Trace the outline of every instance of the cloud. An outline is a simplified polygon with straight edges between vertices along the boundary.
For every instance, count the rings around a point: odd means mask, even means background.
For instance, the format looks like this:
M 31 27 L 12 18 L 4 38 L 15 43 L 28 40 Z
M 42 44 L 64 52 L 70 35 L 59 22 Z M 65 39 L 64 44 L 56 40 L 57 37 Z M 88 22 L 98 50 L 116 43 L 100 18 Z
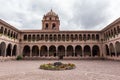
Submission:
M 0 0 L 0 7 L 2 8 L 0 11 L 0 18 L 6 21 L 12 25 L 19 29 L 40 29 L 42 28 L 42 24 L 41 21 L 43 17 L 43 15 L 47 13 L 51 8 L 59 15 L 61 24 L 60 27 L 61 30 L 96 30 L 104 28 L 106 25 L 110 23 L 114 20 L 120 16 L 120 11 L 119 7 L 120 1 L 118 0 L 114 1 L 114 0 L 77 0 L 66 0 L 62 1 L 58 0 Z
M 74 5 L 74 10 L 75 8 L 74 13 L 73 15 L 75 16 L 71 19 L 71 23 L 72 21 L 74 25 L 76 22 L 76 26 L 79 25 L 78 27 L 82 28 L 83 29 L 96 29 L 94 28 L 98 29 L 96 28 L 101 24 L 106 22 L 109 14 L 108 14 L 107 10 L 109 7 L 109 5 L 107 1 L 94 0 L 94 2 L 90 0 L 84 0 L 86 1 L 81 0 L 80 2 L 76 2 Z

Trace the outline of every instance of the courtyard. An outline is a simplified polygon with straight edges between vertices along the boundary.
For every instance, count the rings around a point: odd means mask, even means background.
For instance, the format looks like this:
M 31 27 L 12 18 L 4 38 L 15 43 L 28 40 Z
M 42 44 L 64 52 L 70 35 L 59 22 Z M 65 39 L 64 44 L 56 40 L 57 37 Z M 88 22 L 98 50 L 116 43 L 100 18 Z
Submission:
M 45 70 L 39 69 L 40 64 L 48 63 L 52 63 L 58 61 L 56 60 L 24 60 L 22 61 L 10 61 L 0 62 L 0 80 L 120 80 L 120 62 L 118 61 L 99 60 L 60 60 L 61 62 L 66 63 L 74 63 L 76 66 L 76 68 L 72 70 L 56 71 Z

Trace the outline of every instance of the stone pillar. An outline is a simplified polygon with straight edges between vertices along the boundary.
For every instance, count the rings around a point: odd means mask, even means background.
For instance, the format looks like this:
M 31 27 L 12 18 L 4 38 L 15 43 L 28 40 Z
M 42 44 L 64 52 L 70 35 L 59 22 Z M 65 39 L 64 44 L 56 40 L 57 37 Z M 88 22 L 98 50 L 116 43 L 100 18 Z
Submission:
M 58 49 L 56 49 L 56 58 L 58 55 Z
M 48 58 L 50 53 L 49 52 L 49 48 L 47 52 L 47 56 Z
M 74 56 L 72 57 L 75 57 L 75 49 L 73 50 Z
M 84 49 L 82 47 L 82 57 L 84 57 Z
M 65 48 L 65 57 L 67 57 L 67 50 Z
M 40 49 L 39 51 L 39 58 L 40 56 Z
M 116 47 L 115 49 L 114 47 L 115 53 L 115 57 L 117 57 Z
M 91 52 L 91 57 L 93 57 L 92 48 L 90 48 Z
M 109 54 L 111 57 L 111 52 L 109 47 L 108 46 L 109 50 Z
M 5 47 L 4 56 L 5 58 L 6 56 L 6 49 Z

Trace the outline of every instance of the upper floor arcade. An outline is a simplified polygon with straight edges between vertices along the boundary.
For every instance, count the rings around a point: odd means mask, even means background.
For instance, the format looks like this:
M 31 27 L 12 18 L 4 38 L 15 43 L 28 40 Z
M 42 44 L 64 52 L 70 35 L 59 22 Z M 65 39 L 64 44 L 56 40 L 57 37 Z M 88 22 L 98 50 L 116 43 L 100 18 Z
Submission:
M 31 34 L 31 32 L 26 32 L 28 33 L 24 32 L 22 36 L 22 41 L 25 42 L 79 42 L 84 41 L 85 42 L 90 41 L 94 41 L 99 42 L 101 39 L 101 33 L 98 31 L 60 31 L 58 32 L 46 32 L 48 33 L 44 32 L 40 32 L 42 33 L 36 32 L 35 34 L 35 32 Z
M 7 39 L 12 40 L 16 41 L 14 40 L 18 41 L 19 40 L 18 37 L 20 33 L 20 31 L 13 26 L 12 26 L 4 21 L 0 19 L 0 38 L 3 39 Z
M 109 41 L 115 39 L 116 39 L 120 38 L 120 18 L 117 19 L 113 22 L 107 26 L 103 29 L 101 30 L 103 37 L 103 41 L 106 41 L 104 42 Z

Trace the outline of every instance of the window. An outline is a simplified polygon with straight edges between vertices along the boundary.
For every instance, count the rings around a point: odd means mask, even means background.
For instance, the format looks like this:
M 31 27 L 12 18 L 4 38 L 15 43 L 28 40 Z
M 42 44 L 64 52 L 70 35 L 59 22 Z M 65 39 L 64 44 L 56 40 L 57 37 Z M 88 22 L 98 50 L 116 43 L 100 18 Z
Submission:
M 49 20 L 52 20 L 50 16 Z
M 56 28 L 56 26 L 54 22 L 52 25 L 52 29 L 55 30 Z
M 45 28 L 46 29 L 48 29 L 48 23 L 46 23 Z

